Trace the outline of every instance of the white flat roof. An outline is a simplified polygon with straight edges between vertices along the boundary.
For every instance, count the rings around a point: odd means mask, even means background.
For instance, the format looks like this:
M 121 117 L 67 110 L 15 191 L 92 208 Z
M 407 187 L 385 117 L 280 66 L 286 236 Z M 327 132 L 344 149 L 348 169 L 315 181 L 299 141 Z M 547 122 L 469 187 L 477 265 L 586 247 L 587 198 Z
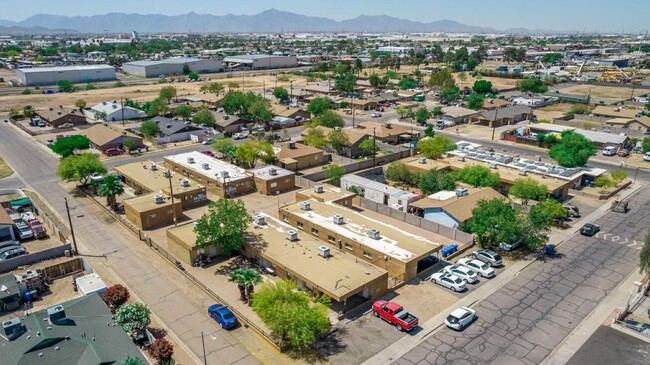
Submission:
M 392 196 L 406 199 L 417 198 L 418 194 L 414 194 L 373 180 L 352 174 L 349 174 L 342 177 L 342 180 L 347 182 L 352 183 L 357 186 L 372 190 L 379 191 Z
M 270 180 L 285 176 L 295 175 L 294 171 L 287 170 L 276 166 L 270 165 L 265 166 L 249 170 L 249 172 L 253 173 L 257 177 L 264 180 Z M 276 173 L 275 175 L 271 175 L 270 170 L 274 169 Z
M 228 182 L 248 178 L 249 176 L 244 169 L 239 167 L 212 157 L 203 154 L 197 151 L 190 152 L 184 153 L 164 157 L 164 158 L 195 172 L 202 175 L 215 179 L 223 180 L 220 172 L 225 171 L 228 173 L 229 177 L 225 179 Z M 194 162 L 189 164 L 188 158 L 193 158 Z M 207 170 L 203 168 L 203 164 L 207 164 L 209 166 Z
M 115 70 L 115 67 L 108 65 L 78 65 L 76 66 L 63 66 L 51 67 L 29 68 L 19 68 L 24 73 L 29 73 L 52 72 L 74 71 L 91 70 L 99 70 L 106 69 L 106 70 L 110 69 Z
M 455 197 L 456 196 L 456 192 L 454 191 L 445 190 L 426 196 L 431 199 L 440 200 L 442 201 L 450 199 Z
M 104 290 L 107 287 L 105 283 L 98 274 L 94 273 L 81 277 L 75 279 L 75 281 L 80 293 L 84 295 Z

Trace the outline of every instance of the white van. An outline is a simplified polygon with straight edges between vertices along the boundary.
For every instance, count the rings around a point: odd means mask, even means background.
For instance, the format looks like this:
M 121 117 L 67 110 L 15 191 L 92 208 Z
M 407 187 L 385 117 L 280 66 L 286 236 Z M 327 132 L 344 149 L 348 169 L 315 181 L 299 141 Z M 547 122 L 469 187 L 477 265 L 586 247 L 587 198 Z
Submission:
M 646 161 L 650 161 L 650 152 L 646 152 L 643 157 L 643 160 Z
M 603 153 L 604 156 L 615 156 L 617 152 L 617 148 L 612 146 L 609 146 L 604 148 L 602 153 Z

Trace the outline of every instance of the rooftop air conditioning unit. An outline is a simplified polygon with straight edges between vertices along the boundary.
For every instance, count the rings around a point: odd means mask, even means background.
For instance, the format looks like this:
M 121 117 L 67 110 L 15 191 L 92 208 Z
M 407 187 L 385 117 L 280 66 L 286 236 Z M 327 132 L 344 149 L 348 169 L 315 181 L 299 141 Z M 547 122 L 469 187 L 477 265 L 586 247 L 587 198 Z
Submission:
M 296 146 L 295 142 L 289 142 L 288 147 L 291 149 L 295 149 L 296 147 Z
M 180 180 L 180 185 L 184 187 L 189 187 L 190 185 L 190 181 L 188 179 L 184 178 L 183 178 L 181 179 Z
M 229 178 L 229 172 L 227 171 L 221 171 L 221 176 L 224 180 L 225 179 Z
M 493 169 L 497 169 L 497 164 L 494 162 L 490 162 L 489 165 L 489 167 Z
M 380 239 L 380 231 L 378 230 L 373 228 L 373 229 L 368 230 L 367 234 L 368 236 L 369 237 L 373 239 Z
M 345 223 L 343 215 L 337 214 L 333 216 L 333 222 L 336 224 L 341 225 Z
M 314 186 L 314 192 L 319 194 L 324 192 L 324 186 L 319 184 Z
M 297 241 L 297 232 L 293 230 L 290 230 L 286 232 L 286 239 L 290 241 Z
M 2 322 L 4 336 L 11 341 L 19 337 L 23 333 L 25 332 L 25 328 L 21 322 L 20 318 L 12 318 Z
M 258 214 L 253 217 L 254 219 L 254 223 L 257 225 L 265 225 L 265 216 L 262 214 Z
M 422 164 L 426 164 L 427 160 L 425 157 L 420 157 L 418 160 L 419 163 Z
M 66 321 L 66 316 L 64 308 L 62 305 L 56 305 L 58 306 L 51 307 L 47 309 L 47 312 L 50 322 L 54 324 L 65 323 Z
M 198 227 L 199 223 L 200 222 L 196 221 L 194 222 L 193 223 L 193 227 L 196 228 Z
M 468 189 L 463 187 L 456 189 L 456 196 L 459 197 L 465 196 L 469 195 Z
M 195 161 L 193 157 L 187 157 L 187 161 L 189 164 L 193 164 Z
M 150 165 L 150 169 L 153 171 L 156 171 L 158 169 L 156 164 L 152 162 Z
M 328 258 L 330 255 L 330 249 L 328 246 L 322 245 L 318 247 L 318 255 L 324 257 L 324 258 Z
M 210 168 L 210 164 L 206 162 L 207 163 L 202 163 L 202 168 L 205 170 L 209 170 Z
M 159 204 L 163 203 L 164 201 L 163 195 L 157 194 L 159 195 L 154 195 L 153 199 L 154 201 L 154 203 Z
M 391 122 L 387 122 L 386 124 L 385 122 L 385 128 L 390 128 L 388 129 L 392 128 L 392 124 Z
M 458 158 L 458 161 L 464 162 L 465 161 L 465 157 L 464 155 L 460 155 Z
M 311 209 L 310 204 L 309 202 L 303 201 L 305 202 L 301 202 L 300 205 L 301 209 L 307 211 Z
M 170 170 L 163 170 L 163 177 L 168 178 L 172 175 L 171 174 Z
M 524 176 L 528 175 L 527 174 L 527 170 L 526 169 L 523 169 L 519 170 L 519 175 Z
M 269 171 L 269 175 L 274 176 L 278 174 L 277 169 L 275 168 L 270 168 Z

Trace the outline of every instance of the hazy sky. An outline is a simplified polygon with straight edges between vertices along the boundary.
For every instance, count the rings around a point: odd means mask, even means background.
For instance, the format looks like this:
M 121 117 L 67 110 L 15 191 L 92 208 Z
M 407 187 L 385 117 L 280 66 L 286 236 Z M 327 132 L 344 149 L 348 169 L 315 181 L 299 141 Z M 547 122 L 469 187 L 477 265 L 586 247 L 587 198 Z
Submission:
M 234 14 L 254 14 L 272 8 L 308 15 L 325 17 L 339 20 L 353 18 L 360 15 L 388 15 L 413 20 L 426 22 L 443 19 L 455 20 L 465 24 L 490 27 L 501 29 L 518 27 L 566 30 L 580 30 L 608 32 L 638 32 L 650 29 L 647 16 L 650 12 L 650 0 L 545 0 L 541 1 L 521 0 L 349 0 L 246 0 L 242 1 L 200 0 L 28 0 L 3 1 L 0 19 L 19 21 L 38 13 L 62 15 L 93 15 L 114 12 L 139 13 L 156 13 L 174 15 L 192 12 L 217 15 Z

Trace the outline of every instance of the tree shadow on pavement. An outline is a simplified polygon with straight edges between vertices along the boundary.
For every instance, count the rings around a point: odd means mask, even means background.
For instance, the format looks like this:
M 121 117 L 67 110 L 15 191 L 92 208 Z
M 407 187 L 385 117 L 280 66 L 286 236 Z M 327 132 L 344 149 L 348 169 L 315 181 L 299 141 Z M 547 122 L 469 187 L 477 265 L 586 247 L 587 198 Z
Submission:
M 331 356 L 339 354 L 343 352 L 347 349 L 347 345 L 344 341 L 343 337 L 346 333 L 348 329 L 342 328 L 336 328 L 328 334 L 322 338 L 318 340 L 315 346 L 316 354 L 320 356 L 318 358 L 319 362 L 327 362 L 327 359 Z

